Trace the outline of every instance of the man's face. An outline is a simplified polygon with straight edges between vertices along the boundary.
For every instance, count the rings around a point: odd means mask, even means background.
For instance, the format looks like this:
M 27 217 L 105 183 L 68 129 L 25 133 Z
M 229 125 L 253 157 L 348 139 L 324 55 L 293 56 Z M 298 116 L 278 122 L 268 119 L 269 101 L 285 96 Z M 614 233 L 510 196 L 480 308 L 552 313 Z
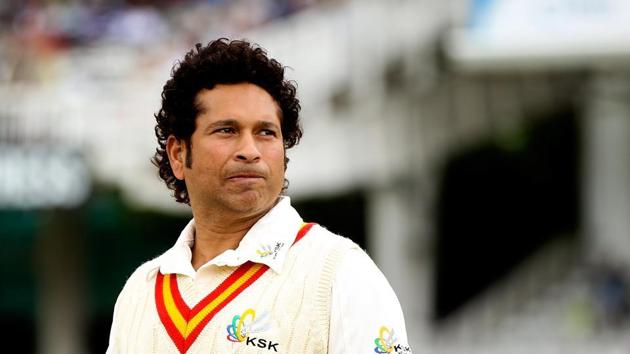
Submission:
M 190 166 L 184 164 L 182 172 L 193 209 L 198 208 L 206 208 L 210 212 L 225 212 L 245 216 L 264 213 L 274 205 L 282 190 L 284 179 L 284 160 L 285 154 L 278 106 L 272 97 L 263 89 L 251 83 L 217 85 L 211 90 L 201 90 L 196 97 L 196 103 L 200 109 L 196 122 L 196 128 L 191 137 L 191 151 L 187 151 L 182 143 L 182 151 L 185 159 L 186 154 L 193 153 Z

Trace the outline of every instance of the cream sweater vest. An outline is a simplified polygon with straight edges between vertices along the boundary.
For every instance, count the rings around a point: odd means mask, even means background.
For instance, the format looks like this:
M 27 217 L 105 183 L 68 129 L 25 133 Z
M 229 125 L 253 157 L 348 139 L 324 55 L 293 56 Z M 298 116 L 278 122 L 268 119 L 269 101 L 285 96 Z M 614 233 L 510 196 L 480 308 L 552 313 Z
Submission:
M 348 239 L 333 234 L 316 224 L 302 240 L 292 246 L 287 255 L 281 273 L 277 273 L 270 269 L 224 308 L 208 323 L 186 353 L 327 353 L 328 347 L 331 290 L 332 282 L 337 266 L 348 250 L 359 247 Z M 139 267 L 128 280 L 117 302 L 108 353 L 144 354 L 155 353 L 178 353 L 178 350 L 166 331 L 157 313 L 154 293 L 157 262 L 153 260 Z M 237 267 L 216 267 L 205 268 L 209 274 L 201 274 L 196 281 L 184 276 L 178 276 L 178 286 L 184 300 L 191 308 L 230 275 Z M 247 339 L 239 342 L 229 340 L 229 326 L 233 324 L 236 315 L 241 315 L 251 308 L 255 313 L 255 323 L 242 326 Z

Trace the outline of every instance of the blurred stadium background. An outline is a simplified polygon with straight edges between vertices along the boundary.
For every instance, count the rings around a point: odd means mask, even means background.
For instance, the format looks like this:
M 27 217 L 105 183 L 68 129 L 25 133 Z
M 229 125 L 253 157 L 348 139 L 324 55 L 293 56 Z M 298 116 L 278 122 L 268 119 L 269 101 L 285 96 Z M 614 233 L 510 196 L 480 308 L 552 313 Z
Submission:
M 415 353 L 630 353 L 630 3 L 626 0 L 197 0 L 90 0 L 1 0 L 0 5 L 0 277 L 0 325 L 5 351 L 49 354 L 104 353 L 115 298 L 133 268 L 170 247 L 191 213 L 172 201 L 149 160 L 154 151 L 153 114 L 158 108 L 161 89 L 173 64 L 195 43 L 222 37 L 245 38 L 260 44 L 288 68 L 288 76 L 298 82 L 305 136 L 301 144 L 289 153 L 289 194 L 303 215 L 357 241 L 373 256 L 396 290 L 405 311 L 410 342 Z

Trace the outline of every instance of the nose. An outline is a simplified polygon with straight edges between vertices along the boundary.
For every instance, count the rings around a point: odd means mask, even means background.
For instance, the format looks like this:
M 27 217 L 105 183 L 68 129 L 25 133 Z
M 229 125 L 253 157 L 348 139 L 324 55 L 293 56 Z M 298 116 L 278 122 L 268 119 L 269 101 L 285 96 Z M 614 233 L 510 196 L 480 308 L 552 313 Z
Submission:
M 257 146 L 255 138 L 252 134 L 242 134 L 239 140 L 239 144 L 235 154 L 235 159 L 242 162 L 257 162 L 260 158 L 260 152 Z

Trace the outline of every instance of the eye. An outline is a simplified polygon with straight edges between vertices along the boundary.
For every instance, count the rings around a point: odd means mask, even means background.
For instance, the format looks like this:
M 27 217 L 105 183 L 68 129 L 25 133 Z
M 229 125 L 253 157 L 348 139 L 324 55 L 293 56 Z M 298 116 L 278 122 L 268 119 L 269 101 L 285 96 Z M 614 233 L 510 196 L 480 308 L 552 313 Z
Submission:
M 266 136 L 271 136 L 276 137 L 277 135 L 276 131 L 271 129 L 262 129 L 260 132 L 261 135 Z
M 235 129 L 231 127 L 220 127 L 222 128 L 215 129 L 213 132 L 213 133 L 226 134 L 231 134 L 235 132 Z

